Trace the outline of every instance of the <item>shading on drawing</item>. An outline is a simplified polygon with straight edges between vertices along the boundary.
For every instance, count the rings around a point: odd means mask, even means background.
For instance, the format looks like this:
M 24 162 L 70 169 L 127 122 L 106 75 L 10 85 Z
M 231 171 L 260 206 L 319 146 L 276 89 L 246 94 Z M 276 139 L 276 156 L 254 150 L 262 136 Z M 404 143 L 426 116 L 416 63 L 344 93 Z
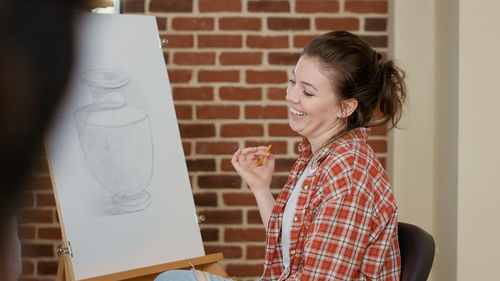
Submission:
M 148 114 L 143 110 L 128 104 L 123 89 L 131 81 L 131 77 L 125 72 L 113 69 L 96 69 L 85 72 L 80 81 L 89 87 L 92 95 L 93 103 L 78 109 L 74 115 L 81 147 L 89 168 L 95 178 L 103 188 L 101 194 L 97 195 L 91 204 L 91 212 L 96 215 L 116 215 L 140 211 L 150 206 L 150 194 L 145 190 L 151 181 L 153 170 L 153 147 L 150 120 Z

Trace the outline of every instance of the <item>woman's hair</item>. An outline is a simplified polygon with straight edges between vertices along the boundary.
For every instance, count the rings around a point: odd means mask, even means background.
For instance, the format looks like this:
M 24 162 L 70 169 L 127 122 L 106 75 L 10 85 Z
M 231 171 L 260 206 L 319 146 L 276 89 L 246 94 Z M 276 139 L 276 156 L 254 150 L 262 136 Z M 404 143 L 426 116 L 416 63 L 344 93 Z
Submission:
M 344 31 L 333 31 L 320 36 L 309 42 L 303 51 L 302 55 L 319 59 L 322 70 L 329 77 L 335 91 L 339 95 L 341 100 L 353 98 L 358 101 L 358 105 L 354 112 L 347 118 L 346 132 L 358 127 L 366 127 L 389 124 L 391 128 L 396 127 L 401 117 L 402 109 L 406 96 L 406 86 L 404 80 L 405 73 L 395 66 L 392 60 L 383 62 L 379 53 L 374 50 L 365 42 L 354 34 Z

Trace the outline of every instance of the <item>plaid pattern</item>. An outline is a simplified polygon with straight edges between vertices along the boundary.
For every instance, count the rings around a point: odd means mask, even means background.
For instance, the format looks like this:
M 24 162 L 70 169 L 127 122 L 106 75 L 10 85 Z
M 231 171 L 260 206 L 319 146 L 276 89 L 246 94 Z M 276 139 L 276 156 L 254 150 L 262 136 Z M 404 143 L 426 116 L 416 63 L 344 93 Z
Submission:
M 277 199 L 268 226 L 265 265 L 262 280 L 400 280 L 400 256 L 397 235 L 397 208 L 384 170 L 371 148 L 366 142 L 369 132 L 369 128 L 358 128 L 347 133 L 322 150 L 318 158 L 319 165 L 315 173 L 307 177 L 301 189 L 292 225 L 290 252 L 290 267 L 285 270 L 282 263 L 281 230 L 283 211 L 293 188 L 301 174 L 305 169 L 312 153 L 310 145 L 305 138 L 299 147 L 299 157 L 292 169 L 285 185 Z

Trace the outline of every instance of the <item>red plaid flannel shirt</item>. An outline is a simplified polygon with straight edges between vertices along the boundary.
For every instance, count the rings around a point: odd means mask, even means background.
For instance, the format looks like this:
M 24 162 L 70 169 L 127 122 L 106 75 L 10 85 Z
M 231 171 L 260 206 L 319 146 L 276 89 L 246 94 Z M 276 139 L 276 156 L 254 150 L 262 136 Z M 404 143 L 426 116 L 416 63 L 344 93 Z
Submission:
M 400 256 L 397 235 L 397 207 L 384 170 L 371 148 L 366 142 L 369 132 L 369 128 L 359 128 L 351 131 L 341 137 L 320 152 L 317 171 L 306 178 L 300 192 L 292 225 L 290 252 L 290 266 L 285 273 L 282 261 L 281 232 L 282 218 L 286 203 L 298 179 L 306 167 L 312 153 L 309 142 L 305 139 L 299 146 L 299 157 L 292 169 L 285 185 L 277 199 L 268 226 L 265 265 L 262 280 L 400 280 Z

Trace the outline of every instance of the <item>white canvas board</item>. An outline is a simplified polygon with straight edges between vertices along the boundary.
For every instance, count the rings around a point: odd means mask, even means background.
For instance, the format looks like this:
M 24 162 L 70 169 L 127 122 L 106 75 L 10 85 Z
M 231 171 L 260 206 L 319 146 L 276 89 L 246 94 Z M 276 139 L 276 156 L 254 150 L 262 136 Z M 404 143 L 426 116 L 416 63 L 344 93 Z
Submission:
M 205 255 L 199 229 L 171 92 L 155 19 L 151 16 L 85 14 L 78 19 L 75 65 L 65 98 L 47 140 L 55 189 L 67 239 L 71 243 L 72 259 L 76 280 L 89 278 L 163 263 Z

